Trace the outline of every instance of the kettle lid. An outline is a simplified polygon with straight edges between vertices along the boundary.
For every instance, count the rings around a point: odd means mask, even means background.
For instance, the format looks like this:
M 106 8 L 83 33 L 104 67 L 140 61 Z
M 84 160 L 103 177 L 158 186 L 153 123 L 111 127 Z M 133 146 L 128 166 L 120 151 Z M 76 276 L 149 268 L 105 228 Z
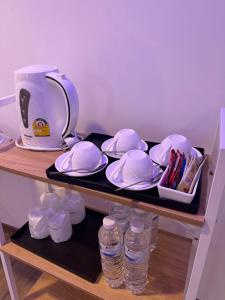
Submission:
M 43 73 L 54 72 L 58 72 L 58 68 L 56 66 L 42 65 L 30 65 L 25 67 L 24 67 L 17 70 L 15 72 L 16 76 L 18 74 L 28 74 Z

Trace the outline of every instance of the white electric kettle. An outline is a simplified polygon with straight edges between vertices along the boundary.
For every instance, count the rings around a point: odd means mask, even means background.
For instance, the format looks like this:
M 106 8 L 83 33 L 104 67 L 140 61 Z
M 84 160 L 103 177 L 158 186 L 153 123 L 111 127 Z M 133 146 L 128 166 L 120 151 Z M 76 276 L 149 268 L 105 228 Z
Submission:
M 19 118 L 20 130 L 21 138 L 17 139 L 16 144 L 18 147 L 32 150 L 47 151 L 53 151 L 61 149 L 62 142 L 66 136 L 75 134 L 75 127 L 77 122 L 79 106 L 77 95 L 75 88 L 71 81 L 66 78 L 65 75 L 60 73 L 56 67 L 43 65 L 32 65 L 20 69 L 15 72 L 16 102 L 17 110 Z

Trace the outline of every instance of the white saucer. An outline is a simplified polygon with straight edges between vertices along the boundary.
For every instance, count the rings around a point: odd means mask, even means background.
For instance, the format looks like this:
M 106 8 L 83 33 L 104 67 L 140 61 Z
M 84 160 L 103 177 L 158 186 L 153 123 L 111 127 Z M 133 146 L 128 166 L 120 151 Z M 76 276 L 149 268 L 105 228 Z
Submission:
M 104 142 L 103 143 L 101 147 L 101 149 L 103 152 L 112 151 L 108 149 L 108 146 L 112 143 L 113 139 L 114 138 L 111 138 L 109 139 Z M 138 150 L 146 151 L 148 150 L 148 146 L 146 142 L 143 140 L 141 140 L 140 147 L 139 146 Z M 122 157 L 125 152 L 123 153 L 117 153 L 119 154 L 111 153 L 107 153 L 108 156 L 113 158 L 117 158 L 118 159 Z M 116 153 L 116 150 L 115 151 Z
M 72 172 L 66 173 L 66 175 L 76 177 L 84 177 L 92 175 L 97 173 L 101 171 L 107 166 L 108 162 L 108 157 L 104 154 L 102 154 L 102 158 L 100 162 L 96 167 L 97 168 L 101 166 L 102 165 L 106 165 L 103 168 L 96 171 L 86 173 L 76 172 Z M 60 172 L 64 171 L 64 169 L 62 169 L 62 164 L 63 162 L 69 154 L 69 152 L 65 152 L 67 153 L 64 153 L 57 158 L 55 162 L 55 168 Z
M 160 146 L 160 144 L 158 144 L 154 146 L 150 149 L 149 154 L 150 158 L 157 163 L 161 165 L 166 167 L 167 165 L 166 163 L 162 164 L 158 159 L 158 153 Z M 192 151 L 191 155 L 193 156 L 197 156 L 198 158 L 202 158 L 202 155 L 200 151 L 193 147 L 192 146 Z
M 112 177 L 111 174 L 115 174 L 114 173 L 117 168 L 120 162 L 119 160 L 112 163 L 107 167 L 106 172 L 106 176 L 109 181 L 114 185 L 120 188 L 121 188 L 125 187 L 129 185 L 129 183 L 123 181 L 119 181 Z M 142 183 L 136 184 L 126 188 L 124 189 L 129 190 L 138 191 L 150 189 L 156 187 L 158 183 L 158 181 L 154 183 Z M 153 177 L 157 176 L 157 175 L 161 169 L 156 165 L 154 165 L 153 173 Z

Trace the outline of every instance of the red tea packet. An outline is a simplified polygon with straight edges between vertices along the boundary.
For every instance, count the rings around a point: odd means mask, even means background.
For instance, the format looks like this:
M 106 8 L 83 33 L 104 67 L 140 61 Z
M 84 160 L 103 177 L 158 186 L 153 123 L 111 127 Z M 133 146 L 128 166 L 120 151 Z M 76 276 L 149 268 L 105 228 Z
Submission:
M 166 174 L 164 178 L 163 186 L 168 187 L 169 187 L 169 180 L 174 168 L 175 162 L 176 164 L 177 156 L 177 155 L 174 149 L 173 148 L 170 152 L 170 154 L 168 166 Z
M 176 189 L 176 188 L 180 181 L 181 177 L 180 178 L 181 170 L 183 165 L 184 155 L 177 151 L 176 154 L 177 154 L 177 158 L 173 169 L 169 179 L 168 186 L 169 188 Z

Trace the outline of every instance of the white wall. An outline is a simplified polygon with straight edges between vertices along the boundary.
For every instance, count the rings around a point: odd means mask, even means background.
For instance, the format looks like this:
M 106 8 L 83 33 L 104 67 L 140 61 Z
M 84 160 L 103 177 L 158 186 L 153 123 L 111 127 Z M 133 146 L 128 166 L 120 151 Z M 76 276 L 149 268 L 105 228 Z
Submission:
M 209 149 L 216 125 L 216 120 L 219 107 L 224 105 L 225 88 L 224 84 L 225 72 L 225 41 L 224 37 L 225 19 L 225 2 L 221 0 L 156 1 L 138 0 L 109 1 L 101 0 L 67 0 L 63 1 L 47 0 L 28 0 L 14 1 L 10 0 L 0 2 L 0 97 L 14 92 L 13 71 L 25 65 L 39 63 L 56 65 L 74 81 L 78 90 L 80 102 L 80 115 L 77 129 L 81 132 L 99 131 L 113 134 L 122 127 L 133 127 L 146 139 L 159 141 L 171 132 L 179 132 L 188 136 L 194 145 L 202 146 Z M 14 137 L 17 132 L 17 125 L 15 108 L 13 104 L 0 109 L 0 128 Z M 1 192 L 6 194 L 9 185 L 1 186 Z M 10 180 L 10 186 L 14 181 L 13 176 Z
M 224 16 L 225 4 L 224 0 L 175 0 L 171 1 L 163 0 L 122 0 L 67 0 L 63 1 L 47 0 L 26 0 L 14 1 L 1 1 L 0 8 L 0 76 L 1 80 L 0 97 L 14 90 L 13 71 L 22 66 L 36 63 L 55 64 L 72 79 L 77 87 L 80 100 L 80 116 L 78 128 L 82 132 L 97 130 L 113 133 L 121 127 L 134 127 L 147 139 L 159 140 L 171 132 L 180 132 L 189 136 L 194 144 L 208 147 L 214 131 L 218 108 L 224 104 L 225 90 L 224 86 L 225 70 L 225 41 L 224 36 L 225 20 Z M 1 116 L 0 127 L 9 125 L 8 117 Z
M 112 134 L 122 127 L 133 127 L 146 139 L 159 141 L 169 133 L 178 132 L 187 135 L 194 145 L 203 146 L 209 150 L 215 130 L 219 107 L 225 106 L 225 0 L 219 0 L 102 0 L 38 0 L 22 0 L 18 1 L 9 0 L 0 2 L 0 97 L 14 92 L 13 71 L 25 65 L 40 63 L 56 65 L 71 78 L 77 87 L 80 103 L 80 114 L 77 129 L 81 132 L 99 131 Z M 0 211 L 0 216 L 8 222 L 18 226 L 25 217 L 24 211 L 37 199 L 36 193 L 36 183 L 20 178 L 20 184 L 15 176 L 9 176 L 2 172 L 0 178 L 0 190 L 1 206 L 7 207 L 7 212 Z M 13 104 L 0 110 L 0 128 L 15 137 L 17 130 L 15 109 Z M 25 205 L 16 209 L 13 203 L 18 200 Z M 7 216 L 16 211 L 13 220 Z M 13 187 L 15 192 L 9 191 Z

